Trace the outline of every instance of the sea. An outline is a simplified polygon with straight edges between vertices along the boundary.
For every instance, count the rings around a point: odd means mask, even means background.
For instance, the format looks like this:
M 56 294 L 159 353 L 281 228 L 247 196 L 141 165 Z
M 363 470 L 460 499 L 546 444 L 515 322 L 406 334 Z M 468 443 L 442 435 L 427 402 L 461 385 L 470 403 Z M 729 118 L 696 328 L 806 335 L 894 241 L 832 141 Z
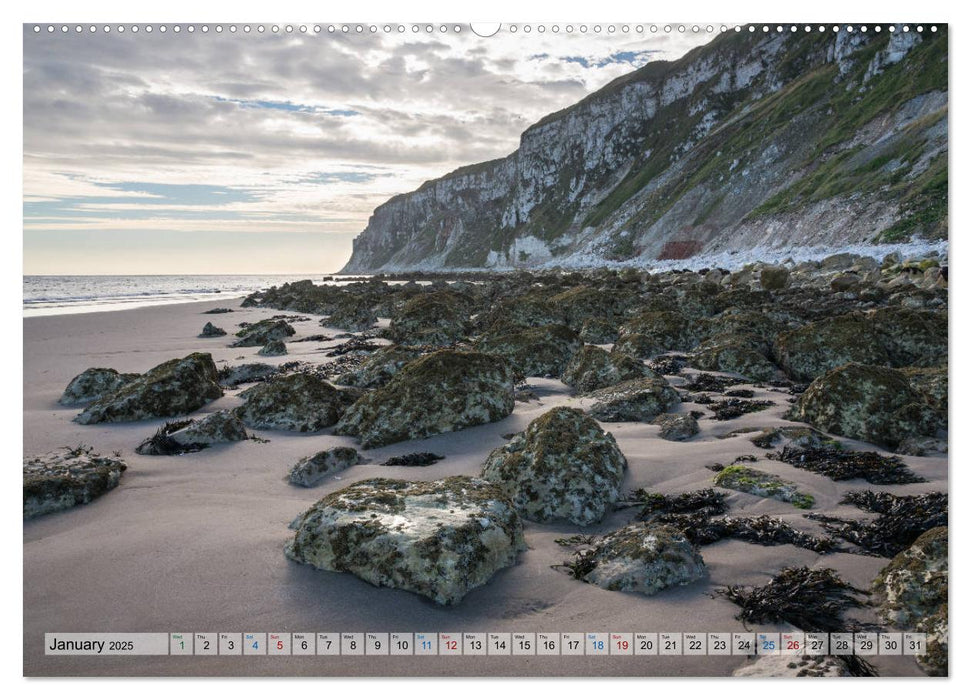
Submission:
M 80 276 L 23 276 L 23 317 L 98 312 L 167 304 L 184 303 L 210 300 L 216 305 L 222 300 L 229 300 L 288 282 L 310 279 L 320 284 L 325 277 L 332 278 L 332 284 L 347 283 L 340 278 L 320 273 L 294 275 L 102 275 Z

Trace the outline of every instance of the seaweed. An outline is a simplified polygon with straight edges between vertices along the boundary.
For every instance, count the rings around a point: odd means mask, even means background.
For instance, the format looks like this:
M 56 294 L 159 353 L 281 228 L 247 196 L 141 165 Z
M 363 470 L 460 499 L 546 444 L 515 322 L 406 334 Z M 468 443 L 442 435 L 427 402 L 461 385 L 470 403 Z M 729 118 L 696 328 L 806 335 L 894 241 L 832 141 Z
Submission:
M 736 389 L 732 390 L 724 391 L 724 395 L 728 397 L 739 398 L 743 398 L 750 399 L 754 397 L 755 393 L 752 389 Z
M 327 342 L 333 339 L 328 336 L 321 334 L 315 334 L 306 337 L 290 341 L 291 343 L 310 342 Z
M 666 514 L 658 517 L 659 521 L 673 526 L 682 531 L 690 542 L 697 546 L 712 544 L 724 539 L 735 539 L 755 544 L 770 546 L 789 544 L 819 553 L 825 553 L 838 549 L 835 541 L 831 538 L 817 536 L 797 530 L 783 520 L 766 515 L 754 517 L 743 517 L 729 516 L 711 519 L 701 512 L 683 514 Z
M 913 473 L 902 460 L 894 456 L 884 456 L 872 451 L 866 452 L 845 451 L 840 449 L 827 447 L 818 448 L 812 447 L 801 448 L 788 445 L 780 452 L 769 456 L 797 468 L 824 475 L 836 481 L 842 481 L 861 478 L 869 483 L 878 485 L 922 483 L 925 479 Z
M 683 355 L 667 355 L 657 357 L 651 360 L 647 363 L 649 368 L 661 375 L 678 375 L 688 362 L 688 358 Z
M 684 387 L 691 391 L 710 392 L 722 393 L 727 387 L 739 385 L 745 382 L 743 380 L 734 378 L 721 376 L 705 373 L 699 373 Z
M 713 403 L 709 406 L 709 410 L 713 412 L 716 420 L 730 420 L 741 416 L 745 414 L 764 410 L 773 405 L 773 402 L 764 400 L 754 401 L 735 398 L 730 398 L 725 400 Z
M 351 353 L 366 352 L 368 353 L 379 349 L 384 346 L 357 337 L 353 337 L 349 340 L 330 348 L 326 355 L 328 357 L 337 357 Z
M 898 496 L 888 493 L 875 493 L 870 491 L 848 492 L 841 502 L 881 515 L 872 521 L 846 519 L 813 513 L 805 516 L 820 523 L 826 531 L 858 546 L 867 554 L 890 558 L 910 547 L 919 536 L 929 529 L 948 525 L 948 503 L 946 494 L 939 492 L 910 496 Z
M 446 458 L 444 456 L 428 452 L 422 452 L 420 453 L 413 453 L 392 457 L 383 463 L 382 466 L 397 466 L 420 467 L 431 465 Z
M 736 618 L 744 622 L 758 624 L 787 623 L 808 632 L 835 632 L 844 630 L 843 612 L 850 607 L 860 607 L 861 603 L 853 594 L 866 595 L 865 591 L 855 588 L 840 577 L 835 570 L 829 568 L 813 569 L 806 567 L 788 567 L 771 579 L 767 585 L 756 587 L 732 586 L 716 589 L 715 594 L 730 600 L 741 608 Z
M 154 435 L 141 443 L 136 450 L 139 454 L 162 456 L 178 455 L 200 451 L 208 445 L 193 443 L 183 444 L 171 438 L 171 434 L 186 427 L 193 422 L 189 419 L 171 422 L 167 422 L 159 428 Z
M 711 488 L 682 493 L 674 496 L 668 496 L 657 493 L 650 493 L 643 489 L 638 489 L 629 495 L 622 507 L 642 507 L 637 516 L 639 520 L 648 520 L 661 515 L 676 514 L 699 513 L 707 517 L 727 513 L 726 495 Z

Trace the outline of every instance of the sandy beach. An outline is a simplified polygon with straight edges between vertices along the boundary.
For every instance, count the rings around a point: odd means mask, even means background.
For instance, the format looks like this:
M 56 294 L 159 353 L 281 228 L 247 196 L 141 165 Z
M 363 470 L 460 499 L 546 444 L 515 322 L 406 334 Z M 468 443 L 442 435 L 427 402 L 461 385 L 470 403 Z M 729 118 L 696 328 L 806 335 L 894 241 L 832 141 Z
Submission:
M 325 349 L 341 341 L 289 343 L 287 357 L 257 357 L 257 348 L 228 347 L 237 325 L 281 313 L 222 301 L 234 314 L 202 315 L 212 302 L 24 319 L 24 456 L 83 443 L 106 455 L 118 451 L 129 466 L 118 487 L 87 505 L 24 522 L 24 674 L 30 676 L 227 675 L 350 676 L 725 676 L 751 660 L 741 656 L 577 657 L 45 657 L 44 632 L 692 632 L 785 631 L 785 626 L 747 626 L 734 618 L 739 608 L 712 592 L 727 584 L 761 585 L 785 566 L 832 566 L 852 585 L 866 589 L 888 559 L 845 553 L 819 554 L 789 545 L 767 547 L 728 539 L 700 549 L 709 573 L 700 581 L 651 596 L 610 591 L 578 581 L 551 567 L 568 559 L 569 551 L 553 540 L 578 533 L 600 533 L 623 526 L 634 514 L 620 509 L 595 527 L 526 523 L 527 552 L 455 607 L 442 607 L 412 593 L 372 586 L 350 574 L 319 571 L 284 558 L 289 522 L 327 493 L 372 476 L 427 481 L 453 475 L 478 475 L 489 452 L 553 406 L 585 406 L 559 380 L 528 378 L 540 400 L 518 403 L 507 419 L 445 435 L 362 451 L 369 460 L 306 490 L 288 484 L 285 477 L 296 460 L 336 445 L 358 446 L 352 438 L 332 435 L 332 428 L 310 434 L 252 431 L 269 442 L 246 441 L 179 456 L 140 456 L 133 449 L 165 422 L 158 420 L 84 426 L 71 421 L 79 410 L 56 403 L 70 379 L 89 367 L 111 367 L 121 372 L 142 372 L 162 362 L 197 351 L 210 352 L 218 366 L 243 362 L 326 362 Z M 605 423 L 629 462 L 624 492 L 640 488 L 671 494 L 712 486 L 713 473 L 704 465 L 756 453 L 761 467 L 790 480 L 816 499 L 816 512 L 857 518 L 862 511 L 838 503 L 845 492 L 867 488 L 903 495 L 947 490 L 947 457 L 902 457 L 927 483 L 873 487 L 860 480 L 839 482 L 766 458 L 744 435 L 720 440 L 717 436 L 739 428 L 783 425 L 790 395 L 781 389 L 756 388 L 755 398 L 776 402 L 770 409 L 727 421 L 701 420 L 701 433 L 683 444 L 659 439 L 657 426 L 640 423 Z M 822 534 L 822 529 L 789 504 L 731 491 L 727 501 L 732 515 L 776 514 L 805 532 Z M 912 657 L 871 657 L 880 675 L 924 675 Z M 436 452 L 446 458 L 429 467 L 378 467 L 388 457 L 412 452 Z M 308 313 L 309 320 L 293 323 L 297 336 L 339 333 Z M 194 417 L 240 404 L 238 388 L 204 407 Z M 221 338 L 196 337 L 210 319 L 231 334 Z M 872 622 L 872 609 L 850 609 L 849 616 Z M 863 443 L 841 439 L 851 449 L 874 449 Z M 675 410 L 686 412 L 702 407 L 684 402 Z

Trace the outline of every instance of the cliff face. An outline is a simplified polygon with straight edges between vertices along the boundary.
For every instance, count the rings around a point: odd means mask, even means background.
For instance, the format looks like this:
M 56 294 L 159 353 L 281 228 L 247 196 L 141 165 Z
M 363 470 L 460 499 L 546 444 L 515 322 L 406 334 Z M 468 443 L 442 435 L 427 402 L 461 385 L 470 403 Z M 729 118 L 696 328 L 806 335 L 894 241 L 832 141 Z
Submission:
M 728 33 L 674 62 L 654 62 L 613 82 L 569 108 L 546 117 L 522 133 L 519 149 L 505 158 L 462 168 L 380 205 L 354 243 L 353 256 L 342 272 L 453 268 L 528 267 L 551 263 L 585 267 L 609 261 L 636 263 L 711 253 L 797 246 L 899 241 L 914 236 L 939 239 L 947 236 L 947 30 L 902 33 L 732 33 Z

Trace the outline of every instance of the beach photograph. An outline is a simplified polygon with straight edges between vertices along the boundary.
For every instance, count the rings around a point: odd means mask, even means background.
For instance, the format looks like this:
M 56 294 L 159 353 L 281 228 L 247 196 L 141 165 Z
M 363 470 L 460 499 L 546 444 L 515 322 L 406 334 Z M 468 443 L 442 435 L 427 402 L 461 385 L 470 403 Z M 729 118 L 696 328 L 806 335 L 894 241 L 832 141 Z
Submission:
M 947 23 L 629 23 L 26 23 L 23 39 L 23 675 L 27 677 L 682 678 L 949 677 L 949 29 Z

